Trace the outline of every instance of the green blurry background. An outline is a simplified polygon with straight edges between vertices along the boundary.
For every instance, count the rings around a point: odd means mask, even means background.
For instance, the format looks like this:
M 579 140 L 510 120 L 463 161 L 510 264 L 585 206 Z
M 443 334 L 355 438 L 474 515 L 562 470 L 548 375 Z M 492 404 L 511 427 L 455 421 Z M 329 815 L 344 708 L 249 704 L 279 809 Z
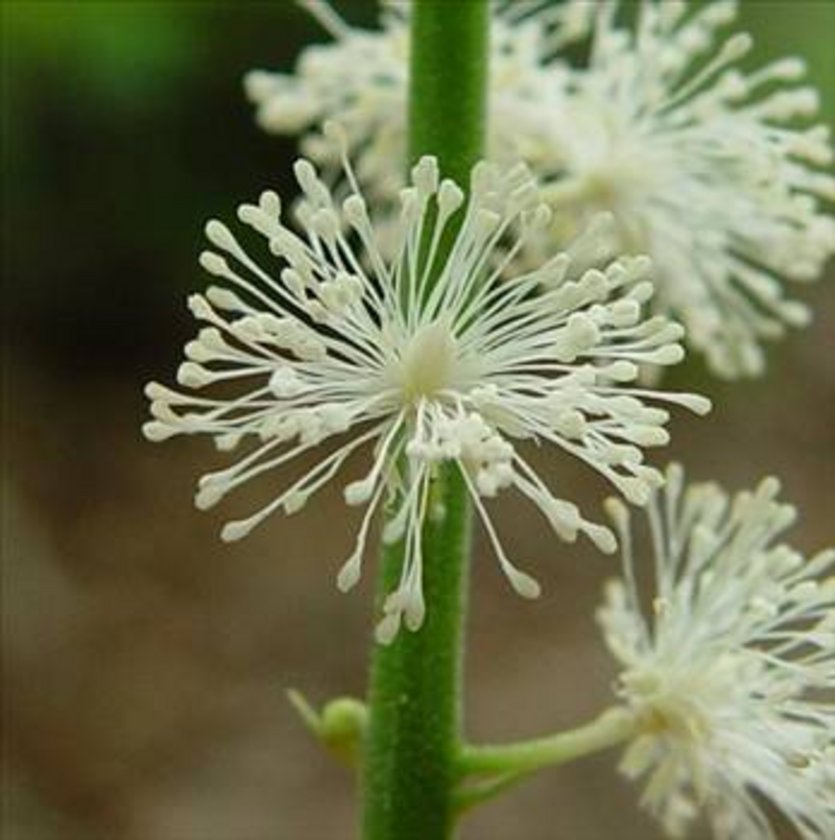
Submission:
M 274 520 L 242 544 L 222 546 L 216 536 L 222 516 L 248 500 L 235 501 L 220 514 L 198 514 L 191 506 L 192 481 L 217 458 L 198 440 L 153 447 L 140 439 L 144 381 L 169 376 L 192 329 L 183 298 L 203 282 L 196 265 L 204 219 L 231 215 L 235 205 L 270 184 L 287 193 L 295 144 L 259 133 L 241 93 L 241 77 L 249 67 L 290 68 L 302 45 L 326 36 L 288 0 L 265 2 L 7 2 L 2 3 L 3 355 L 4 836 L 13 840 L 259 840 L 352 837 L 354 808 L 350 778 L 324 758 L 292 715 L 283 690 L 296 685 L 317 701 L 336 693 L 361 693 L 371 619 L 369 585 L 350 599 L 337 594 L 332 577 L 350 546 L 351 518 L 336 486 L 292 521 Z M 531 510 L 511 500 L 498 507 L 506 543 L 545 582 L 545 596 L 534 606 L 511 595 L 483 543 L 478 543 L 470 632 L 468 726 L 475 738 L 519 737 L 574 723 L 606 702 L 614 673 L 597 639 L 590 612 L 613 561 L 550 541 Z M 697 364 L 674 373 L 673 386 L 702 388 L 717 402 L 712 418 L 677 420 L 672 451 L 699 478 L 716 478 L 738 488 L 771 471 L 783 476 L 787 495 L 804 511 L 794 540 L 806 550 L 832 541 L 835 504 L 835 288 L 825 281 L 798 293 L 817 307 L 815 325 L 778 346 L 767 382 L 720 385 L 704 378 Z M 542 776 L 469 821 L 464 838 L 652 838 L 657 834 L 607 756 Z M 743 2 L 742 19 L 758 39 L 759 59 L 796 52 L 808 58 L 831 122 L 835 100 L 835 2 Z M 555 487 L 595 510 L 607 488 L 574 464 L 556 458 L 548 467 Z M 337 6 L 354 23 L 374 19 L 370 4 L 342 2 Z

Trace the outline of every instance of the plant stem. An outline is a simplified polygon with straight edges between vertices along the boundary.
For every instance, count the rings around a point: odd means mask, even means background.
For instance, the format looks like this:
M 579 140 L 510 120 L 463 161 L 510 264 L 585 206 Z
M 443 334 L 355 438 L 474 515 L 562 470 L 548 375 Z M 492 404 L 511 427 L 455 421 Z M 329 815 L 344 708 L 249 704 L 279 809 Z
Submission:
M 614 708 L 606 711 L 590 723 L 573 730 L 542 738 L 502 745 L 465 746 L 459 756 L 459 775 L 464 781 L 455 794 L 455 807 L 459 814 L 494 797 L 527 778 L 533 773 L 546 767 L 559 766 L 590 754 L 610 748 L 629 738 L 635 731 L 635 719 L 626 709 Z M 466 775 L 487 776 L 477 783 L 467 783 Z
M 459 759 L 460 775 L 494 773 L 503 775 L 512 774 L 527 774 L 544 767 L 560 765 L 592 753 L 609 748 L 629 738 L 635 732 L 635 718 L 627 709 L 614 708 L 608 710 L 589 723 L 578 728 L 546 737 L 501 745 L 469 746 L 462 749 Z
M 437 155 L 443 175 L 453 179 L 463 188 L 468 188 L 471 168 L 484 156 L 487 76 L 489 60 L 489 15 L 488 0 L 415 0 L 412 15 L 409 110 L 409 156 L 412 163 L 425 154 Z
M 469 550 L 470 513 L 465 484 L 455 464 L 440 469 L 433 491 L 435 506 L 443 513 L 429 517 L 423 529 L 423 585 L 427 609 L 425 623 L 416 634 L 403 629 L 390 646 L 376 645 L 372 652 L 369 698 L 370 719 L 363 755 L 363 840 L 446 840 L 452 836 L 454 815 L 453 790 L 455 786 L 461 722 L 461 644 Z M 411 70 L 409 100 L 409 158 L 411 162 L 428 153 L 438 157 L 442 174 L 467 189 L 470 170 L 483 154 L 489 19 L 488 0 L 416 0 L 411 20 Z M 378 582 L 378 600 L 397 584 L 403 561 L 403 545 L 385 547 Z
M 446 515 L 441 522 L 428 522 L 424 530 L 425 562 L 423 584 L 428 611 L 423 627 L 413 634 L 403 628 L 391 646 L 377 645 L 372 655 L 369 728 L 363 756 L 364 840 L 423 840 L 443 840 L 450 836 L 453 817 L 452 794 L 460 724 L 460 635 L 462 624 L 468 548 L 469 511 L 462 493 L 460 476 L 450 470 L 439 481 L 439 489 L 445 492 Z M 399 578 L 402 553 L 395 547 L 384 551 L 380 596 L 391 590 Z

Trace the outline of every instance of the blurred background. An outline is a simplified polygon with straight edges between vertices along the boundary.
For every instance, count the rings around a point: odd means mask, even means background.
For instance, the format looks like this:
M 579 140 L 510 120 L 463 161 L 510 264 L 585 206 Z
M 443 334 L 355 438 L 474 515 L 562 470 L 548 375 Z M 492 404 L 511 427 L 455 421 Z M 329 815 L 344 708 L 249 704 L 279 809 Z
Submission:
M 369 574 L 357 595 L 340 596 L 332 578 L 351 545 L 349 521 L 337 484 L 291 521 L 274 518 L 244 542 L 226 547 L 216 537 L 222 520 L 254 500 L 243 493 L 220 512 L 200 514 L 191 505 L 194 478 L 221 460 L 202 439 L 153 447 L 139 436 L 146 409 L 141 386 L 150 378 L 170 380 L 193 328 L 183 298 L 205 282 L 196 264 L 203 222 L 272 185 L 286 193 L 295 144 L 259 133 L 241 91 L 241 76 L 251 67 L 290 69 L 303 44 L 327 38 L 288 0 L 221 2 L 7 2 L 2 3 L 3 319 L 2 513 L 4 693 L 3 836 L 12 840 L 262 840 L 354 837 L 354 797 L 349 774 L 331 763 L 303 729 L 284 697 L 287 687 L 301 688 L 315 703 L 337 694 L 362 694 L 372 618 Z M 512 595 L 479 534 L 469 625 L 467 728 L 474 739 L 523 737 L 578 723 L 609 700 L 614 671 L 591 619 L 603 579 L 617 569 L 614 560 L 551 540 L 532 509 L 511 499 L 496 507 L 506 544 L 545 584 L 544 598 L 532 605 Z M 747 487 L 767 471 L 783 476 L 786 496 L 803 511 L 792 538 L 804 551 L 832 542 L 835 505 L 835 286 L 830 279 L 797 293 L 815 306 L 815 323 L 776 347 L 767 381 L 724 385 L 708 380 L 697 363 L 676 371 L 670 384 L 711 394 L 717 407 L 708 420 L 677 419 L 669 455 L 688 464 L 691 475 Z M 620 838 L 626 840 L 659 836 L 607 755 L 540 776 L 468 820 L 463 838 Z M 830 121 L 835 103 L 835 2 L 743 2 L 742 21 L 758 38 L 758 59 L 793 52 L 808 57 Z M 552 484 L 595 512 L 608 488 L 569 460 L 555 458 L 546 467 Z M 370 4 L 344 1 L 336 5 L 353 23 L 373 20 Z

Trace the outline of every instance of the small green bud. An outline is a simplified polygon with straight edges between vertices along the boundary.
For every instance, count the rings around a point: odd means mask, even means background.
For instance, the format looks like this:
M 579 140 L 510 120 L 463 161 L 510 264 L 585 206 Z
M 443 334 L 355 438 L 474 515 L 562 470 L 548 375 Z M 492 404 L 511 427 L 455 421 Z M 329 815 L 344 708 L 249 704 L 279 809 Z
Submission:
M 287 692 L 290 701 L 311 733 L 318 739 L 335 758 L 350 767 L 359 765 L 361 744 L 367 726 L 368 712 L 366 705 L 357 699 L 349 697 L 340 697 L 326 703 L 319 712 L 298 692 L 292 689 Z

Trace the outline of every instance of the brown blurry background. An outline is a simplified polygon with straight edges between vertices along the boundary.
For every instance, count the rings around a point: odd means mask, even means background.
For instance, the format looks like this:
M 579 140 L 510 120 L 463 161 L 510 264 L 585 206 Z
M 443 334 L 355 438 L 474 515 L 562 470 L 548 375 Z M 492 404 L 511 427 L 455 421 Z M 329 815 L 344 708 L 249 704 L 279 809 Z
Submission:
M 191 505 L 193 481 L 222 459 L 201 439 L 151 446 L 138 433 L 146 411 L 140 388 L 148 378 L 170 379 L 192 328 L 183 297 L 204 283 L 195 261 L 205 218 L 226 215 L 268 183 L 286 192 L 295 144 L 259 133 L 241 93 L 240 77 L 250 66 L 289 68 L 304 43 L 325 36 L 289 2 L 56 2 L 2 3 L 4 313 L 2 526 L 4 691 L 3 828 L 7 840 L 312 840 L 354 837 L 355 806 L 350 776 L 326 757 L 304 730 L 285 699 L 286 687 L 298 687 L 317 703 L 335 694 L 363 693 L 371 617 L 371 568 L 357 594 L 342 597 L 332 580 L 351 543 L 352 517 L 336 484 L 292 520 L 275 517 L 245 541 L 227 547 L 216 538 L 222 520 L 264 494 L 242 492 L 219 511 L 201 515 Z M 469 624 L 467 727 L 472 738 L 496 740 L 535 734 L 580 722 L 608 701 L 614 672 L 591 618 L 603 580 L 617 565 L 583 546 L 566 547 L 552 539 L 531 508 L 507 497 L 495 509 L 506 544 L 545 584 L 544 598 L 532 605 L 513 596 L 479 534 Z M 673 373 L 669 385 L 710 393 L 717 407 L 708 419 L 678 418 L 669 455 L 683 461 L 696 478 L 716 478 L 737 489 L 775 472 L 803 513 L 792 537 L 803 550 L 833 542 L 835 503 L 835 283 L 826 281 L 797 293 L 816 306 L 815 324 L 776 347 L 767 381 L 726 385 L 710 381 L 696 362 Z M 464 840 L 660 837 L 607 754 L 540 776 L 467 820 Z M 835 2 L 744 2 L 743 19 L 759 39 L 759 58 L 793 51 L 808 56 L 832 117 L 835 64 L 826 40 L 835 28 Z M 570 460 L 555 457 L 547 461 L 551 484 L 595 513 L 608 488 Z M 369 4 L 338 3 L 352 21 L 371 20 Z

